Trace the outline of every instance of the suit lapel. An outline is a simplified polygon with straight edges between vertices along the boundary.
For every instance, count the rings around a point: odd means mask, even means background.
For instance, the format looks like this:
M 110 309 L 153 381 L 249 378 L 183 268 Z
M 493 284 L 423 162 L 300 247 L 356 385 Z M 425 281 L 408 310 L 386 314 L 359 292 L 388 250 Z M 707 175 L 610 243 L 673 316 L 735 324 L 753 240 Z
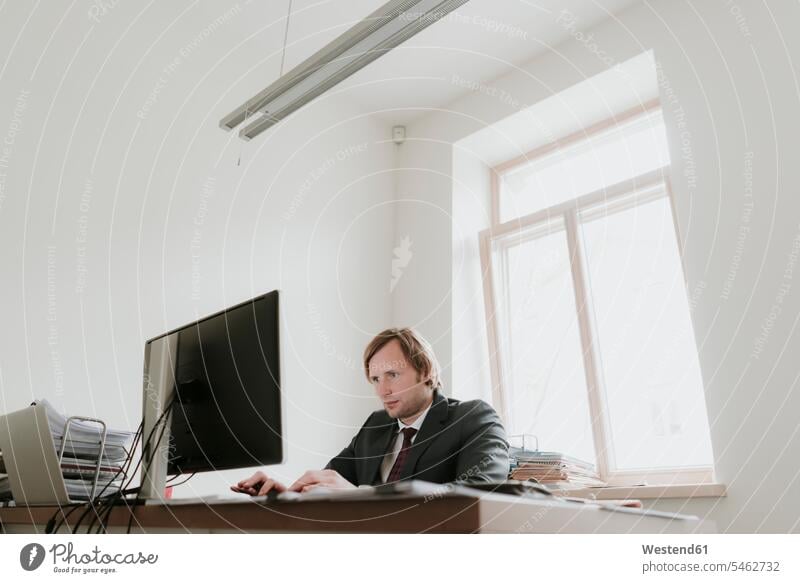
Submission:
M 401 480 L 406 478 L 413 477 L 419 459 L 422 454 L 442 430 L 445 423 L 446 423 L 448 410 L 447 399 L 437 390 L 434 394 L 434 398 L 430 409 L 425 418 L 418 434 L 417 434 L 411 447 L 407 458 L 400 475 Z

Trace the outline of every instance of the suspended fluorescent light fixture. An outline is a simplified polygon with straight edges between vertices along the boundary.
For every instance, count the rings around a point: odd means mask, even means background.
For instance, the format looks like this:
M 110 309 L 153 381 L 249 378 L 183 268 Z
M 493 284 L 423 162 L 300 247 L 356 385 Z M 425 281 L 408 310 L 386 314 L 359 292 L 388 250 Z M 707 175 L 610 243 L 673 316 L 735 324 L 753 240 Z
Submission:
M 391 0 L 353 27 L 294 68 L 223 118 L 219 124 L 223 129 L 231 130 L 248 119 L 255 119 L 238 132 L 240 137 L 247 140 L 252 139 L 384 54 L 462 5 L 469 0 Z

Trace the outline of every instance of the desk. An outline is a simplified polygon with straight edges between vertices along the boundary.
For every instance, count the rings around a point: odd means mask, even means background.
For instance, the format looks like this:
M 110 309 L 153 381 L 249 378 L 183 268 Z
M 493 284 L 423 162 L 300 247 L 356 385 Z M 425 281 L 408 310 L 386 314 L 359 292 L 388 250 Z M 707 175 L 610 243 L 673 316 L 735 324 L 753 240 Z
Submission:
M 450 493 L 440 496 L 383 496 L 372 499 L 296 501 L 264 504 L 253 500 L 215 500 L 207 503 L 155 504 L 135 508 L 132 532 L 163 533 L 215 533 L 219 532 L 278 533 L 666 533 L 715 532 L 713 523 L 686 516 L 663 516 L 633 509 L 607 510 L 595 505 L 551 499 L 530 498 L 491 493 Z M 57 507 L 0 508 L 0 523 L 5 533 L 41 533 Z M 126 532 L 131 511 L 124 506 L 114 508 L 109 518 L 109 532 Z M 67 521 L 73 524 L 83 509 L 74 511 Z

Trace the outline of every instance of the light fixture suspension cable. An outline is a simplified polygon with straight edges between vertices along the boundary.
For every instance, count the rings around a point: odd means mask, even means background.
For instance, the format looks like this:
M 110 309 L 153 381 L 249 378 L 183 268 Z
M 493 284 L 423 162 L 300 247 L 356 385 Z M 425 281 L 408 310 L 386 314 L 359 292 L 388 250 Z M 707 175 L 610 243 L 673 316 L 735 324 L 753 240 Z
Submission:
M 285 59 L 289 28 L 290 19 L 293 0 L 289 0 L 288 8 L 285 27 L 284 36 L 283 46 L 281 59 L 280 74 L 279 76 L 282 77 L 284 72 Z
M 290 20 L 292 9 L 293 0 L 289 0 L 285 25 L 283 44 L 282 49 L 280 69 L 279 74 L 279 78 L 283 76 L 284 71 L 286 51 L 287 45 Z M 236 166 L 239 166 L 241 162 L 241 156 L 243 151 L 244 141 L 240 145 L 240 151 Z M 248 108 L 245 111 L 245 121 L 254 112 L 250 112 Z

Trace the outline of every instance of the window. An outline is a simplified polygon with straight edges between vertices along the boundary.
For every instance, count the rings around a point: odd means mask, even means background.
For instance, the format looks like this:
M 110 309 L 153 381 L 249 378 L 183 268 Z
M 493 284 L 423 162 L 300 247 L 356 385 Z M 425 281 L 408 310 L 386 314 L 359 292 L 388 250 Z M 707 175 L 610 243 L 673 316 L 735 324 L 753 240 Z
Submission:
M 535 433 L 542 449 L 559 451 L 595 464 L 602 479 L 615 486 L 647 483 L 701 483 L 713 480 L 713 459 L 702 382 L 668 180 L 669 156 L 661 110 L 656 102 L 494 168 L 494 224 L 480 235 L 493 373 L 498 409 L 502 410 L 510 434 Z

